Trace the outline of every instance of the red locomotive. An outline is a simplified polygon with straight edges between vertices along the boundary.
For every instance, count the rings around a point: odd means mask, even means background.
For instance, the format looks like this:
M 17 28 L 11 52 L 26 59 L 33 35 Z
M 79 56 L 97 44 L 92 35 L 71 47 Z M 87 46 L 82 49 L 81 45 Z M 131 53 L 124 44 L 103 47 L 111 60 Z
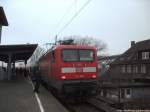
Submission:
M 95 47 L 79 45 L 57 45 L 54 47 L 41 57 L 39 61 L 39 68 L 41 73 L 42 79 L 46 84 L 54 89 L 58 92 L 62 94 L 76 94 L 91 95 L 96 94 L 97 86 L 97 76 L 98 70 L 97 59 L 97 55 Z

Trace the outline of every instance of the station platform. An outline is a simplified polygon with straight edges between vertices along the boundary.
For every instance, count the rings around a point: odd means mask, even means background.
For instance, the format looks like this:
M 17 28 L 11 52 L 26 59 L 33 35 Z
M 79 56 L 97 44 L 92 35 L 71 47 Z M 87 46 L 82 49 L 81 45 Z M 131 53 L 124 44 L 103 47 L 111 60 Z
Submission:
M 44 88 L 42 87 L 40 87 L 40 93 L 38 94 L 33 92 L 33 89 L 31 81 L 30 82 L 29 78 L 20 77 L 15 80 L 11 81 L 0 81 L 0 112 L 68 112 L 63 106 L 63 105 L 58 102 L 55 98 L 56 97 L 53 97 L 51 93 Z

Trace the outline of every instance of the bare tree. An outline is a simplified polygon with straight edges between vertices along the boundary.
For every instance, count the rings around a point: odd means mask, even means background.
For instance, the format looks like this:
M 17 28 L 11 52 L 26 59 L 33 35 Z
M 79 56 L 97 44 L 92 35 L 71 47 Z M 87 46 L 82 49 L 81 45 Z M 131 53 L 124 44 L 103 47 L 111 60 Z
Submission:
M 90 36 L 85 36 L 83 37 L 74 35 L 72 36 L 68 36 L 63 38 L 63 40 L 71 39 L 74 40 L 74 43 L 80 45 L 86 45 L 95 46 L 99 55 L 100 52 L 101 55 L 105 55 L 105 53 L 107 49 L 107 44 L 105 43 L 101 40 L 97 38 L 94 38 Z

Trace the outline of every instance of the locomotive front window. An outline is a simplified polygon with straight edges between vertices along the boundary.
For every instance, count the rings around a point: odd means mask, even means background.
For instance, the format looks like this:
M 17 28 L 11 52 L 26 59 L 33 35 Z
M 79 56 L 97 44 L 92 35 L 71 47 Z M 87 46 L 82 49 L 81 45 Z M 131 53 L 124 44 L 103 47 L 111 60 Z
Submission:
M 94 59 L 94 55 L 93 50 L 79 50 L 80 61 L 93 61 Z
M 63 56 L 63 61 L 78 61 L 79 60 L 78 55 L 78 50 L 70 50 L 66 49 L 68 50 L 63 50 L 62 54 Z
M 65 49 L 62 51 L 62 55 L 63 61 L 93 61 L 94 59 L 94 54 L 93 50 L 84 50 L 70 49 Z

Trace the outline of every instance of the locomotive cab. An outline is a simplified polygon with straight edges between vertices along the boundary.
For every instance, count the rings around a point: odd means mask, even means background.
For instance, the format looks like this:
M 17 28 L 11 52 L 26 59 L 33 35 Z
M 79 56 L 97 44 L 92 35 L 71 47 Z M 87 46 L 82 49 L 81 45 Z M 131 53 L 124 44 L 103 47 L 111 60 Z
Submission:
M 63 92 L 65 92 L 65 94 L 82 95 L 89 95 L 96 94 L 97 82 L 97 57 L 95 48 L 91 47 L 83 46 L 70 46 L 67 48 L 62 48 L 59 50 L 61 55 L 60 60 L 61 65 L 60 74 L 60 80 L 63 80 L 62 89 Z

